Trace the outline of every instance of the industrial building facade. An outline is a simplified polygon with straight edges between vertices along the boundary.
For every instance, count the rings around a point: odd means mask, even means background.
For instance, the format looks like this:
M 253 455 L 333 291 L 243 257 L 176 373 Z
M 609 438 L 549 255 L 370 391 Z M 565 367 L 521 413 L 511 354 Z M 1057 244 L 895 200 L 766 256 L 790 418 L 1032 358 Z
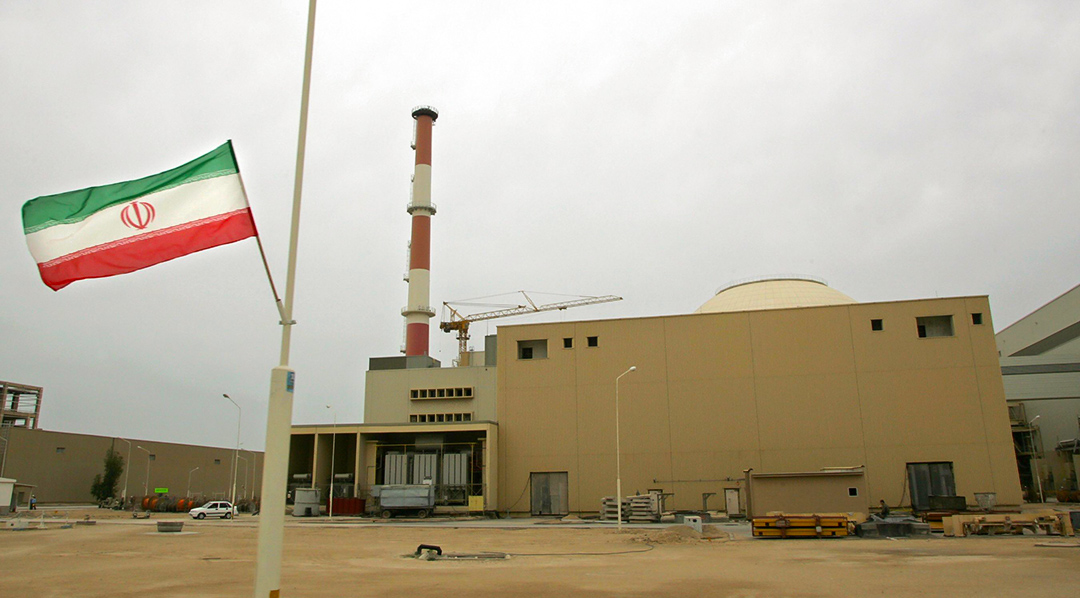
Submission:
M 767 473 L 813 471 L 831 467 L 865 466 L 866 507 L 881 501 L 923 507 L 929 494 L 963 495 L 974 505 L 974 493 L 995 492 L 999 504 L 1019 504 L 1021 496 L 987 297 L 956 298 L 697 314 L 644 318 L 499 327 L 498 392 L 500 510 L 538 512 L 528 489 L 539 480 L 566 480 L 557 490 L 565 494 L 548 501 L 570 511 L 597 511 L 601 498 L 615 493 L 615 379 L 633 365 L 637 369 L 620 379 L 622 485 L 628 492 L 654 490 L 670 493 L 668 508 L 694 509 L 702 506 L 702 494 L 739 489 L 746 469 Z
M 95 475 L 103 474 L 106 452 L 116 450 L 124 459 L 124 472 L 119 481 L 116 498 L 156 496 L 155 490 L 164 489 L 171 498 L 196 497 L 211 499 L 231 498 L 234 449 L 110 437 L 9 426 L 4 431 L 6 442 L 0 457 L 0 477 L 11 478 L 27 486 L 26 493 L 34 492 L 40 503 L 96 503 L 90 491 Z M 235 474 L 237 499 L 256 498 L 261 487 L 263 452 L 241 450 Z M 28 496 L 19 497 L 23 505 Z
M 1021 483 L 1029 500 L 1042 502 L 1048 499 L 1076 502 L 1080 500 L 1077 472 L 1080 468 L 1080 286 L 1076 286 L 998 333 L 997 342 Z
M 988 301 L 985 296 L 874 303 L 835 302 L 818 306 L 708 312 L 660 317 L 500 326 L 496 341 L 470 359 L 478 366 L 380 369 L 375 360 L 368 376 L 364 424 L 294 427 L 290 472 L 298 483 L 328 488 L 332 465 L 342 485 L 334 494 L 366 496 L 373 485 L 430 481 L 440 486 L 441 510 L 464 510 L 469 496 L 483 496 L 485 510 L 539 514 L 598 511 L 602 497 L 616 494 L 615 380 L 619 376 L 622 476 L 625 493 L 661 491 L 669 509 L 697 509 L 713 495 L 712 509 L 746 509 L 745 470 L 766 474 L 862 467 L 863 478 L 842 501 L 870 508 L 880 501 L 926 509 L 931 495 L 959 495 L 975 505 L 975 493 L 996 493 L 998 504 L 1019 504 L 1022 499 Z M 456 413 L 467 413 L 470 421 L 451 421 Z

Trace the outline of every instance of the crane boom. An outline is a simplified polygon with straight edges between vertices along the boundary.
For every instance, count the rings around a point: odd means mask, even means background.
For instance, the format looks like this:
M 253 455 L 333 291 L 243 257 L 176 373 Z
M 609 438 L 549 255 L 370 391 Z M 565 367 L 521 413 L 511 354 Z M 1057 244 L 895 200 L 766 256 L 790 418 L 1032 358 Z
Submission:
M 526 300 L 527 304 L 468 315 L 463 314 L 452 306 L 450 302 L 443 302 L 449 314 L 449 318 L 440 323 L 440 328 L 445 332 L 457 331 L 459 344 L 459 357 L 463 366 L 468 353 L 469 327 L 470 323 L 475 322 L 540 312 L 558 310 L 564 310 L 575 307 L 618 301 L 622 300 L 622 297 L 612 295 L 600 296 L 586 296 L 575 299 L 547 304 L 537 305 L 525 291 L 519 291 Z

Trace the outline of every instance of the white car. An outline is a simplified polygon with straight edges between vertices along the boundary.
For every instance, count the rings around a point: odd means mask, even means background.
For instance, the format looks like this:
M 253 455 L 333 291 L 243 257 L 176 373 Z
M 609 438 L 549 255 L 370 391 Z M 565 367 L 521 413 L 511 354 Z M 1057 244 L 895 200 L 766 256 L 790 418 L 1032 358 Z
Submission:
M 193 519 L 204 519 L 208 516 L 213 517 L 220 517 L 228 520 L 237 514 L 237 508 L 227 501 L 211 501 L 201 506 L 191 509 L 189 513 Z

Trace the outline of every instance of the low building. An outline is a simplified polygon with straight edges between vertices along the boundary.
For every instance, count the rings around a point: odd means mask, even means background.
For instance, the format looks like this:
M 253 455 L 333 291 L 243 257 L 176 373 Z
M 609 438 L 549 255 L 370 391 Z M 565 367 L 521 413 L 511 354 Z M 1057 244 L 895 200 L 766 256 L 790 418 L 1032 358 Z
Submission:
M 15 427 L 6 429 L 7 442 L 3 452 L 1 477 L 13 478 L 24 484 L 31 485 L 39 503 L 97 503 L 90 490 L 95 476 L 103 474 L 106 454 L 111 448 L 124 457 L 125 469 L 118 483 L 117 497 L 156 496 L 159 489 L 173 498 L 197 497 L 207 499 L 229 499 L 232 495 L 233 449 L 131 439 Z M 235 477 L 237 500 L 257 497 L 261 488 L 263 453 L 241 450 Z

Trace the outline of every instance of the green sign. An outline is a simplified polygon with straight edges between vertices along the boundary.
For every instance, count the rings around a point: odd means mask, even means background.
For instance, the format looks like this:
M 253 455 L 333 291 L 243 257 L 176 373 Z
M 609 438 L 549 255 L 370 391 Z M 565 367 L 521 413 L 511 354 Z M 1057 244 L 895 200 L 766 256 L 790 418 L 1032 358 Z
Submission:
M 155 488 L 155 493 L 160 494 L 168 494 L 169 490 L 168 488 Z

